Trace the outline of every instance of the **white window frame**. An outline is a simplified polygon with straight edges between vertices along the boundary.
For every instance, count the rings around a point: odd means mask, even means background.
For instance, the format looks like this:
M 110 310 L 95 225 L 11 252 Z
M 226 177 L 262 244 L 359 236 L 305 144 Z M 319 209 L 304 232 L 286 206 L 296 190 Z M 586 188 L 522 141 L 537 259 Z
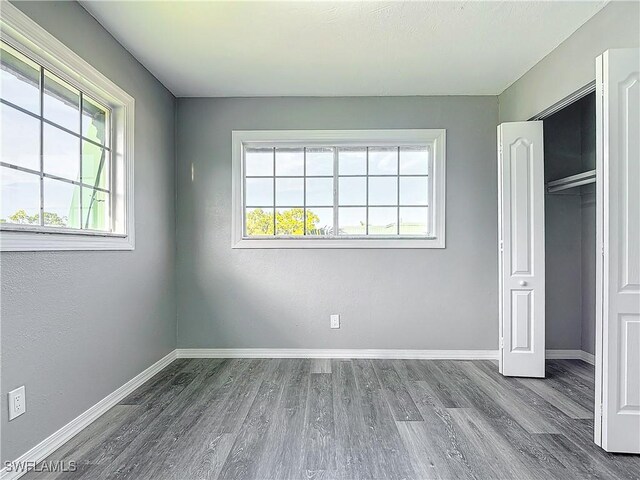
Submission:
M 124 91 L 14 6 L 4 1 L 0 13 L 0 38 L 14 48 L 32 58 L 45 68 L 80 90 L 101 101 L 111 110 L 111 150 L 112 178 L 111 209 L 113 221 L 113 232 L 102 232 L 35 226 L 28 227 L 19 225 L 3 224 L 0 228 L 0 251 L 102 250 L 135 250 L 134 215 L 134 98 Z
M 232 131 L 232 248 L 426 248 L 445 248 L 446 152 L 446 129 L 394 129 L 392 130 L 286 130 L 264 131 Z M 429 202 L 431 213 L 430 237 L 408 237 L 396 236 L 385 238 L 364 236 L 354 237 L 328 237 L 324 238 L 308 237 L 248 237 L 244 235 L 244 148 L 274 147 L 353 146 L 430 146 L 433 153 L 429 172 L 431 188 Z

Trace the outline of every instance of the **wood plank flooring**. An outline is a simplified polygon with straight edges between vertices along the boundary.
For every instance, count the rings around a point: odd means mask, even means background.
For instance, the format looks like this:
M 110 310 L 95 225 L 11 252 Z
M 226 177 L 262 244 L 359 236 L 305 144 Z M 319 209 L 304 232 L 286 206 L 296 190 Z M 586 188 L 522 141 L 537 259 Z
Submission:
M 45 462 L 74 461 L 79 466 L 76 472 L 29 472 L 24 479 L 142 479 L 147 480 L 262 479 L 541 479 L 640 479 L 640 456 L 607 454 L 592 442 L 593 421 L 594 367 L 577 360 L 548 361 L 546 380 L 502 378 L 493 362 L 479 361 L 252 359 L 181 359 L 174 362 L 49 457 Z

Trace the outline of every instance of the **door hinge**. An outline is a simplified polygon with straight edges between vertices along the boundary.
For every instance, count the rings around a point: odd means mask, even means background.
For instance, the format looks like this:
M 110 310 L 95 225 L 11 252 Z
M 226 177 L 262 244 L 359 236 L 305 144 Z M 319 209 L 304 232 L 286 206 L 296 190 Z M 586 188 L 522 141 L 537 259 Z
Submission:
M 503 241 L 499 241 L 499 251 L 502 252 L 503 252 Z
M 604 256 L 605 254 L 605 250 L 603 245 L 601 248 L 601 255 Z
M 604 405 L 600 404 L 598 406 L 598 414 L 601 418 L 603 415 L 603 406 Z
M 500 337 L 499 342 L 499 348 L 502 349 L 504 348 L 504 341 L 503 337 Z

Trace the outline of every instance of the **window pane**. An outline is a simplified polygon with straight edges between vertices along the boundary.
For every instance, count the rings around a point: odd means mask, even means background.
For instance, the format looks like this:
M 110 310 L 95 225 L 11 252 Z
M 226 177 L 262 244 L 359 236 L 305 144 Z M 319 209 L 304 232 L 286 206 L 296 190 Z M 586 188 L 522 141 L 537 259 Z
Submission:
M 302 206 L 304 201 L 304 186 L 302 178 L 276 178 L 276 206 Z
M 398 213 L 396 207 L 378 207 L 376 208 L 369 208 L 369 226 L 368 235 L 397 235 L 397 217 Z
M 110 213 L 109 194 L 98 190 L 82 187 L 82 228 L 105 231 L 110 231 Z
M 320 176 L 324 175 L 329 176 L 333 176 L 334 148 L 307 148 L 306 153 L 306 176 Z
M 428 151 L 427 147 L 400 147 L 400 174 L 428 174 Z
M 43 150 L 43 156 L 44 172 L 74 181 L 79 181 L 80 157 L 80 139 L 56 127 L 45 124 L 44 127 Z
M 37 64 L 2 42 L 1 45 L 0 58 L 1 66 L 0 89 L 1 97 L 6 100 L 17 105 L 22 108 L 36 114 L 40 115 L 40 95 L 39 91 L 40 77 L 40 68 Z
M 273 179 L 248 178 L 246 181 L 246 206 L 272 206 L 274 201 L 273 194 Z
M 264 209 L 260 208 L 245 208 L 245 231 L 247 236 L 257 236 L 274 235 L 274 216 L 273 209 L 268 208 Z
M 338 184 L 339 186 L 338 192 L 340 205 L 366 205 L 367 201 L 367 177 L 341 177 Z
M 308 178 L 306 181 L 306 205 L 315 206 L 333 205 L 333 178 Z
M 276 216 L 276 235 L 280 235 L 297 236 L 304 235 L 304 210 L 301 206 L 300 208 L 277 209 Z
M 0 222 L 4 223 L 31 224 L 39 225 L 40 201 L 40 176 L 4 167 L 0 167 L 0 178 L 1 202 Z
M 350 207 L 344 208 L 339 208 L 339 230 L 338 235 L 364 235 L 366 232 L 366 208 L 360 207 Z
M 382 177 L 369 177 L 369 205 L 397 205 L 397 177 L 392 177 L 386 178 Z
M 424 207 L 413 208 L 403 207 L 400 210 L 400 234 L 404 235 L 425 236 L 428 232 L 427 228 L 428 212 L 428 208 Z
M 90 142 L 83 141 L 82 150 L 82 182 L 89 185 L 106 189 L 109 189 L 109 155 L 106 150 Z
M 44 178 L 44 224 L 48 226 L 75 228 L 80 228 L 80 190 L 79 186 L 57 180 Z
M 45 70 L 44 89 L 44 117 L 49 120 L 74 132 L 79 133 L 80 124 L 79 101 L 80 103 L 79 91 L 49 72 Z
M 91 99 L 83 95 L 82 104 L 82 135 L 87 138 L 103 145 L 108 145 L 108 111 L 107 109 Z
M 400 177 L 400 203 L 404 205 L 427 205 L 428 195 L 427 196 L 428 184 L 428 177 Z
M 2 137 L 0 146 L 2 161 L 11 164 L 39 171 L 40 169 L 40 121 L 9 106 L 2 104 L 0 113 L 1 117 L 0 120 Z
M 306 218 L 307 226 L 306 235 L 311 236 L 327 236 L 333 234 L 333 208 L 307 208 L 306 213 L 307 217 Z
M 398 168 L 398 152 L 397 148 L 369 148 L 369 175 L 389 174 L 393 175 L 397 174 Z
M 366 150 L 361 148 L 340 148 L 338 151 L 339 175 L 362 175 L 366 174 Z
M 302 176 L 304 173 L 304 154 L 303 149 L 298 149 L 276 148 L 275 158 L 276 166 L 276 176 Z
M 264 149 L 259 149 L 247 148 L 245 151 L 245 164 L 246 176 L 273 176 L 274 172 L 274 153 L 272 148 Z
M 323 147 L 249 148 L 245 150 L 245 235 L 252 236 L 260 235 L 285 237 L 306 235 L 314 237 L 351 236 L 426 236 L 428 227 L 429 171 L 430 146 L 410 146 L 400 147 L 392 145 L 387 146 L 359 147 Z M 338 172 L 337 185 L 334 176 L 336 156 Z

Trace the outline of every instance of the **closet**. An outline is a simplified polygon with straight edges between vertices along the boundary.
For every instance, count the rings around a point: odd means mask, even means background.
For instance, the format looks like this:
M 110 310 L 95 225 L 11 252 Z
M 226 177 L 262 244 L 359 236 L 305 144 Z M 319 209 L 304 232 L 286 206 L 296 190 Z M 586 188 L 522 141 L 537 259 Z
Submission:
M 595 59 L 596 81 L 548 108 L 530 121 L 504 122 L 497 127 L 498 166 L 499 338 L 498 370 L 503 376 L 545 378 L 545 360 L 547 356 L 582 358 L 595 363 L 594 442 L 609 452 L 640 453 L 640 247 L 640 64 L 640 50 L 633 48 L 608 50 Z
M 596 299 L 596 192 L 595 188 L 596 148 L 596 110 L 595 93 L 591 93 L 543 120 L 544 142 L 545 218 L 545 256 L 546 284 L 545 288 L 546 348 L 552 350 L 581 350 L 593 355 L 595 351 Z

